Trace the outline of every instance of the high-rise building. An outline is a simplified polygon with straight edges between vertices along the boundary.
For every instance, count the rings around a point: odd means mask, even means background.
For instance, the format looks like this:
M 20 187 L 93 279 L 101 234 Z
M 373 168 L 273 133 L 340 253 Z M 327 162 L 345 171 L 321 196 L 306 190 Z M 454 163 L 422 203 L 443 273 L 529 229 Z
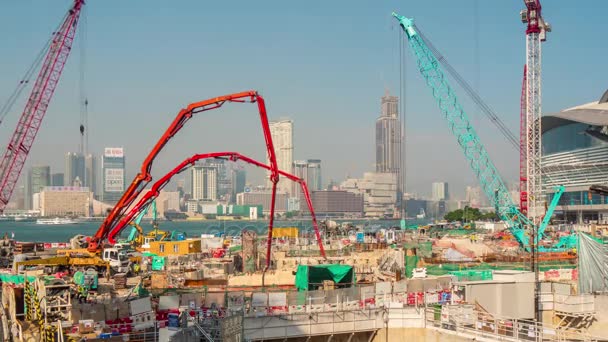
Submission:
M 97 164 L 96 159 L 93 154 L 84 155 L 80 153 L 68 152 L 65 157 L 65 170 L 63 184 L 65 186 L 79 186 L 88 187 L 95 194 L 97 190 Z
M 381 98 L 381 114 L 376 123 L 376 172 L 383 173 L 393 173 L 399 175 L 401 168 L 401 130 L 399 118 L 398 107 L 399 98 L 395 96 L 391 96 L 387 94 Z
M 231 202 L 236 204 L 236 194 L 244 192 L 245 187 L 246 183 L 246 171 L 241 169 L 234 169 L 234 167 L 231 171 L 231 189 L 232 187 Z
M 216 201 L 218 198 L 218 169 L 217 165 L 202 164 L 204 165 L 196 165 L 190 168 L 191 178 L 191 199 L 197 201 Z
M 280 120 L 276 120 L 270 121 L 270 129 L 277 161 L 278 168 L 283 171 L 290 173 L 292 173 L 293 155 L 293 122 L 288 119 L 284 119 Z M 282 191 L 291 194 L 293 190 L 290 181 L 282 177 L 277 187 Z M 271 186 L 270 181 L 267 186 Z
M 449 199 L 448 184 L 449 183 L 443 182 L 435 182 L 433 183 L 432 184 L 432 198 L 434 201 L 447 200 Z
M 125 160 L 124 149 L 121 147 L 106 147 L 104 150 L 104 154 L 102 160 L 102 175 L 103 189 L 101 198 L 104 203 L 115 204 L 121 197 L 125 189 L 126 180 L 125 167 Z
M 73 186 L 76 179 L 81 183 L 79 184 L 84 184 L 85 180 L 85 159 L 83 155 L 79 153 L 69 152 L 65 156 L 65 162 L 64 185 L 67 186 Z
M 64 173 L 53 173 L 51 176 L 51 186 L 64 186 Z
M 323 188 L 322 184 L 321 169 L 321 160 L 317 159 L 310 159 L 306 160 L 297 160 L 293 162 L 293 174 L 298 177 L 302 179 L 306 182 L 309 192 L 322 190 Z M 301 189 L 299 184 L 294 183 L 292 186 L 292 194 L 297 198 L 301 198 Z
M 28 176 L 26 183 L 25 196 L 25 209 L 33 209 L 33 196 L 35 193 L 39 193 L 47 186 L 51 185 L 51 174 L 49 166 L 34 166 L 29 169 Z
M 364 215 L 367 217 L 394 217 L 396 213 L 397 191 L 397 176 L 393 173 L 387 173 L 365 172 L 362 179 L 349 178 L 341 184 L 341 189 L 357 194 L 362 194 L 364 201 Z
M 97 190 L 97 160 L 94 155 L 88 154 L 85 158 L 85 177 L 83 181 L 84 186 L 89 188 L 94 195 L 94 196 L 98 195 Z
M 84 187 L 70 187 L 72 186 L 56 187 L 48 186 L 43 188 L 39 196 L 41 216 L 71 216 L 86 217 L 90 215 L 91 201 L 92 201 L 91 194 L 88 188 Z
M 465 192 L 465 201 L 467 201 L 468 202 L 470 207 L 475 208 L 479 208 L 483 207 L 486 203 L 485 198 L 481 189 L 482 188 L 478 186 L 472 187 L 474 186 L 467 186 Z

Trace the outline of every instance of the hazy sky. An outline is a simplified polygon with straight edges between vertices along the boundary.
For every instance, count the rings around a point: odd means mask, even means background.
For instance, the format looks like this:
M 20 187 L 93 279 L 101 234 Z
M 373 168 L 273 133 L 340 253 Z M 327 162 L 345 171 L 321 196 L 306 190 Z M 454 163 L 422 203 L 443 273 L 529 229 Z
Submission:
M 380 99 L 386 86 L 394 93 L 399 93 L 398 27 L 390 15 L 393 10 L 416 19 L 416 23 L 459 71 L 517 134 L 519 127 L 519 101 L 525 49 L 524 26 L 518 17 L 524 1 L 437 0 L 433 1 L 372 1 L 350 0 L 314 1 L 148 1 L 88 0 L 86 7 L 86 90 L 89 101 L 90 151 L 99 154 L 105 145 L 126 147 L 128 182 L 133 177 L 141 162 L 178 111 L 190 102 L 249 89 L 259 90 L 266 99 L 270 118 L 289 117 L 295 121 L 295 159 L 322 158 L 324 182 L 374 170 L 374 123 L 380 112 Z M 598 99 L 606 87 L 608 45 L 604 44 L 608 23 L 603 18 L 608 8 L 606 0 L 573 1 L 569 0 L 544 1 L 544 15 L 554 28 L 543 48 L 543 112 L 551 112 Z M 414 65 L 411 50 L 407 49 L 406 83 L 407 87 L 407 190 L 429 194 L 431 181 L 448 181 L 451 193 L 462 193 L 465 185 L 477 183 Z M 72 1 L 68 0 L 1 1 L 0 8 L 0 104 L 6 100 Z M 154 173 L 156 177 L 186 157 L 198 152 L 233 150 L 264 160 L 265 151 L 254 104 L 231 104 L 193 120 L 159 157 Z M 78 149 L 80 48 L 77 41 L 27 164 L 50 164 L 54 172 L 63 172 L 63 154 Z M 518 154 L 492 125 L 461 95 L 473 122 L 506 181 L 515 180 L 518 168 Z M 0 128 L 2 147 L 7 142 L 23 106 L 26 93 Z

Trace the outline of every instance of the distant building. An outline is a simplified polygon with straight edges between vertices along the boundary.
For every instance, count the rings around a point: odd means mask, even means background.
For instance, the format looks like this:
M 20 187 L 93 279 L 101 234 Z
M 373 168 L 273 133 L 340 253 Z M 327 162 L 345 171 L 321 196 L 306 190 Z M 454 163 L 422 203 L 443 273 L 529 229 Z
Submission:
M 279 169 L 292 174 L 293 154 L 293 121 L 286 119 L 274 120 L 269 122 L 272 139 L 275 151 L 277 164 Z M 281 176 L 278 187 L 281 191 L 290 194 L 292 194 L 293 189 L 290 181 Z M 272 186 L 268 180 L 268 187 Z M 269 160 L 266 161 L 270 164 Z
M 262 205 L 264 214 L 269 214 L 271 205 L 272 191 L 255 191 L 253 192 L 246 192 L 237 194 L 237 205 Z M 287 211 L 287 201 L 288 197 L 287 193 L 283 192 L 277 192 L 275 202 L 275 212 L 279 213 L 283 213 Z
M 85 177 L 83 180 L 83 185 L 89 188 L 91 192 L 93 192 L 94 196 L 98 196 L 97 181 L 97 175 L 98 165 L 96 157 L 92 154 L 88 154 L 85 158 Z
M 350 192 L 343 190 L 326 190 L 322 191 L 312 191 L 312 201 L 315 212 L 320 215 L 331 216 L 351 216 L 360 217 L 363 215 L 364 205 L 364 200 L 363 195 Z
M 397 175 L 393 173 L 383 173 L 365 172 L 363 179 L 348 179 L 341 184 L 341 189 L 354 193 L 363 195 L 364 201 L 364 213 L 366 217 L 393 217 L 397 212 L 396 208 L 397 194 Z
M 388 92 L 381 99 L 381 115 L 376 121 L 376 173 L 392 173 L 396 175 L 399 191 L 402 191 L 400 171 L 401 171 L 401 142 L 402 138 L 401 125 L 399 119 L 399 112 L 398 108 L 399 102 L 399 98 L 395 96 L 390 96 Z
M 102 160 L 102 180 L 103 186 L 102 197 L 102 201 L 109 204 L 114 204 L 118 202 L 122 196 L 122 195 L 125 190 L 126 178 L 124 149 L 121 147 L 106 147 L 104 150 L 104 154 Z
M 482 188 L 478 186 L 472 187 L 474 186 L 467 186 L 465 192 L 465 201 L 468 202 L 471 208 L 480 208 L 484 207 L 486 203 L 485 199 L 485 195 L 483 193 L 481 189 Z
M 191 178 L 191 199 L 197 201 L 216 201 L 218 198 L 218 187 L 219 183 L 218 176 L 219 171 L 217 165 L 196 165 L 190 168 Z
M 68 152 L 65 156 L 65 162 L 64 185 L 67 186 L 72 186 L 77 177 L 81 183 L 84 183 L 85 177 L 85 159 L 83 155 L 79 153 L 72 152 Z
M 53 173 L 51 176 L 51 186 L 64 186 L 64 173 Z
M 51 177 L 50 166 L 34 166 L 29 169 L 25 190 L 25 209 L 29 210 L 33 209 L 33 195 L 40 192 L 45 187 L 51 185 Z
M 246 183 L 246 171 L 241 169 L 231 169 L 231 187 L 232 191 L 230 203 L 236 203 L 236 194 L 244 192 L 245 187 Z
M 435 182 L 433 183 L 432 184 L 432 198 L 434 201 L 447 200 L 449 199 L 448 184 L 449 183 L 443 182 Z
M 323 189 L 322 183 L 321 168 L 321 160 L 317 159 L 310 159 L 306 160 L 297 160 L 293 162 L 293 174 L 298 177 L 302 179 L 306 182 L 308 190 L 311 192 L 314 191 L 318 191 Z M 292 193 L 296 198 L 301 198 L 301 188 L 299 184 L 293 182 L 292 186 L 293 190 Z
M 90 209 L 92 199 L 90 190 L 86 187 L 67 187 L 45 187 L 40 194 L 40 206 L 41 216 L 51 217 L 56 216 L 66 216 L 85 217 L 89 216 L 89 207 Z

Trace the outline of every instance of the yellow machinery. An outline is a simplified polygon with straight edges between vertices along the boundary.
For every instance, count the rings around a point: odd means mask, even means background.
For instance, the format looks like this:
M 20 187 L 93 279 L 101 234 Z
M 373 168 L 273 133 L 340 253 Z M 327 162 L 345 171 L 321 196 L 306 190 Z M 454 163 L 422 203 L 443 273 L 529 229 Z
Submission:
M 109 273 L 111 269 L 111 263 L 97 256 L 91 256 L 73 257 L 67 254 L 63 256 L 59 256 L 43 259 L 38 259 L 16 262 L 14 264 L 14 272 L 18 272 L 19 266 L 71 266 L 85 268 L 94 268 L 101 271 L 104 270 Z

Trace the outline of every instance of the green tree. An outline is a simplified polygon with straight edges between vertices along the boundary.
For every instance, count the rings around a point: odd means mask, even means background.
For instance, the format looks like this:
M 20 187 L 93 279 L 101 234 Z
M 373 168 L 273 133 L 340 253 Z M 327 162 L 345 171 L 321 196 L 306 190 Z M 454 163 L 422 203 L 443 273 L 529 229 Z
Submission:
M 445 215 L 444 219 L 451 222 L 456 221 L 469 222 L 477 220 L 496 220 L 498 219 L 497 215 L 493 212 L 487 213 L 485 214 L 481 213 L 479 209 L 466 206 L 464 209 L 458 209 L 450 212 Z

